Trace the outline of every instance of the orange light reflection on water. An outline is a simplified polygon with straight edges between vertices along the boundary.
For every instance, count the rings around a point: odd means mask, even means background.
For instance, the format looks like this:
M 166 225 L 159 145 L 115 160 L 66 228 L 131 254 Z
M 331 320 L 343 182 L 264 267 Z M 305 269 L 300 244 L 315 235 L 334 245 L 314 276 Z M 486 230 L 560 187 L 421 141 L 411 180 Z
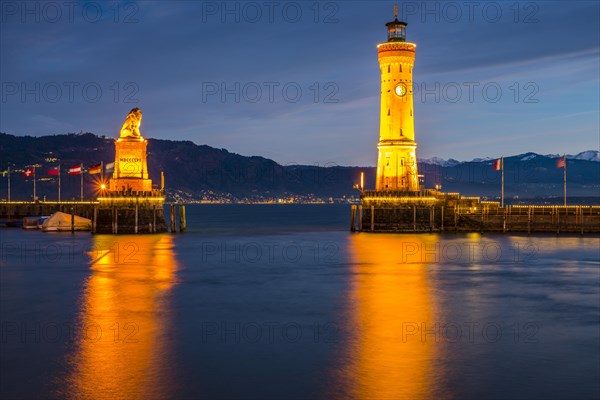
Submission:
M 76 351 L 71 361 L 73 369 L 68 381 L 68 397 L 87 399 L 130 398 L 168 398 L 171 379 L 169 375 L 169 350 L 164 339 L 169 326 L 169 293 L 176 281 L 177 264 L 173 252 L 172 238 L 168 235 L 148 235 L 126 236 L 97 235 L 93 237 L 95 250 L 90 253 L 92 273 L 85 286 L 79 320 L 80 331 Z
M 436 302 L 429 283 L 427 264 L 403 256 L 402 249 L 416 245 L 420 248 L 433 248 L 439 239 L 432 235 L 396 235 L 357 234 L 349 236 L 354 279 L 350 296 L 350 331 L 353 335 L 352 343 L 346 351 L 349 363 L 344 373 L 345 392 L 353 398 L 362 399 L 416 399 L 431 398 L 434 392 L 434 358 L 438 350 L 434 337 L 421 335 L 423 327 L 431 330 L 437 318 Z

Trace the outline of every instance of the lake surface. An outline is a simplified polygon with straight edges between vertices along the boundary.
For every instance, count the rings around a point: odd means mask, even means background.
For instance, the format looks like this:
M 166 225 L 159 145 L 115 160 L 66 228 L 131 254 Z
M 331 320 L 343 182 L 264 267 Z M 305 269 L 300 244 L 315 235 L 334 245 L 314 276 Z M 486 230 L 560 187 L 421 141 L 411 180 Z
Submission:
M 348 233 L 350 206 L 332 205 L 188 205 L 188 232 L 181 234 L 122 236 L 77 234 L 53 234 L 2 228 L 0 263 L 0 395 L 3 399 L 70 398 L 93 399 L 127 398 L 418 399 L 424 398 L 473 399 L 537 399 L 596 398 L 600 397 L 600 241 L 599 237 L 456 234 L 354 234 Z

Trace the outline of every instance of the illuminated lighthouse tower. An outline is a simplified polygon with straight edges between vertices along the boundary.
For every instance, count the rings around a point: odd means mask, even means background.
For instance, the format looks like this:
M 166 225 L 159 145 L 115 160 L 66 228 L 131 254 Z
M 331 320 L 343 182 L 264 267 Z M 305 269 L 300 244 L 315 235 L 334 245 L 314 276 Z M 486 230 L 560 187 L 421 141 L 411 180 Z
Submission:
M 397 19 L 397 6 L 394 10 L 395 17 L 394 21 L 387 23 L 388 41 L 377 46 L 381 77 L 380 134 L 378 145 L 378 158 L 376 184 L 376 191 L 419 191 L 419 184 L 416 157 L 416 146 L 414 128 L 414 119 L 412 81 L 412 73 L 415 57 L 416 44 L 406 42 L 406 23 Z

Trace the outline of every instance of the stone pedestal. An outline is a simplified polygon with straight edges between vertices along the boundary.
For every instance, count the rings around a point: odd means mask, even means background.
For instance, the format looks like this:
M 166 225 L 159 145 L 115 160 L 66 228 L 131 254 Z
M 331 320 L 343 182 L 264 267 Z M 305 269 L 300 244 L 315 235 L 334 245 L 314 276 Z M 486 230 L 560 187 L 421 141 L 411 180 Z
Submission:
M 118 138 L 115 143 L 116 152 L 115 157 L 115 164 L 113 176 L 109 186 L 111 191 L 123 192 L 127 191 L 144 192 L 152 191 L 152 181 L 148 178 L 147 157 L 146 153 L 147 141 L 142 138 L 138 139 L 132 138 Z

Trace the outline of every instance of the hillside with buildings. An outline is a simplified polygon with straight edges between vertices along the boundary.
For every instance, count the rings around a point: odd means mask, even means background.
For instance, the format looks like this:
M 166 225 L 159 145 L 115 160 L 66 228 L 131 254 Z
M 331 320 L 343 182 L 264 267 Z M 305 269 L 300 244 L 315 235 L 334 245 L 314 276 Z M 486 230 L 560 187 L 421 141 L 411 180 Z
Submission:
M 160 182 L 160 172 L 164 170 L 167 192 L 170 198 L 185 201 L 245 202 L 288 201 L 293 198 L 295 202 L 343 201 L 361 194 L 352 186 L 358 182 L 361 171 L 365 173 L 366 189 L 374 185 L 375 167 L 284 165 L 259 156 L 245 156 L 188 141 L 148 139 L 148 159 L 150 178 L 156 183 Z M 56 177 L 47 175 L 46 171 L 60 162 L 63 172 L 61 185 L 64 199 L 78 196 L 80 177 L 67 176 L 65 172 L 71 165 L 82 163 L 87 167 L 103 162 L 110 163 L 114 158 L 114 139 L 87 133 L 36 137 L 11 135 L 2 133 L 0 137 L 0 169 L 4 171 L 10 164 L 12 172 L 11 176 L 12 200 L 27 200 L 31 198 L 31 180 L 24 178 L 18 170 L 37 163 L 38 197 L 56 198 Z M 419 161 L 419 173 L 424 175 L 425 186 L 430 188 L 441 185 L 443 191 L 497 198 L 500 192 L 500 173 L 493 169 L 493 159 L 483 158 L 465 161 L 433 159 Z M 555 166 L 559 155 L 542 155 L 530 152 L 505 158 L 505 184 L 507 200 L 514 201 L 527 198 L 542 201 L 563 196 L 563 171 Z M 599 199 L 600 195 L 600 164 L 597 151 L 586 151 L 567 157 L 568 196 Z M 85 196 L 93 196 L 98 176 L 85 175 Z M 0 179 L 0 198 L 7 198 L 7 174 Z

